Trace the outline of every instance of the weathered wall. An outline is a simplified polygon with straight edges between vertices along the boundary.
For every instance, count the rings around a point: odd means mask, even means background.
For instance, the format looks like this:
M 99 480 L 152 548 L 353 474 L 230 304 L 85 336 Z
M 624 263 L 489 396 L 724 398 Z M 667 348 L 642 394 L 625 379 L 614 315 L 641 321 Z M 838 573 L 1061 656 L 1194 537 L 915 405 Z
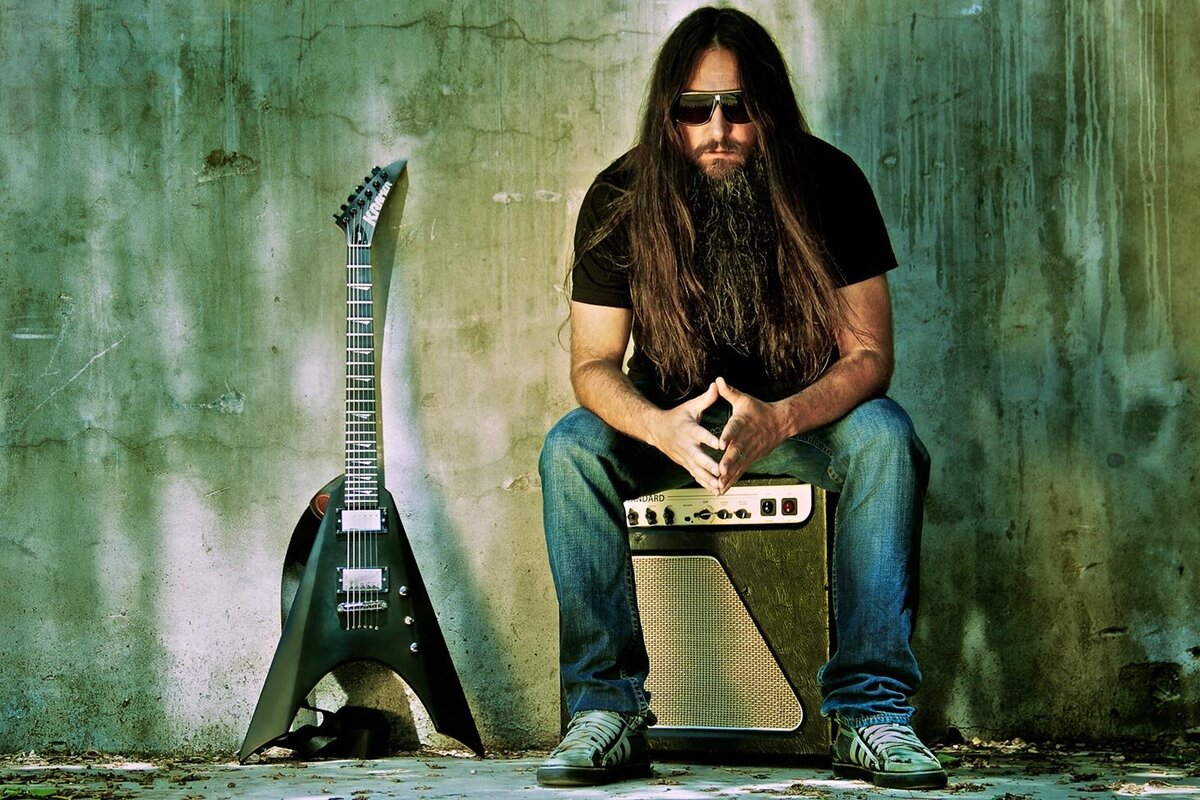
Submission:
M 568 14 L 541 2 L 358 4 L 85 3 L 27 4 L 0 4 L 0 299 L 0 558 L 5 566 L 0 588 L 0 751 L 61 746 L 115 750 L 233 750 L 240 742 L 277 639 L 277 573 L 293 522 L 312 493 L 340 469 L 342 243 L 329 215 L 367 167 L 404 155 L 412 159 L 382 352 L 388 483 L 395 495 L 487 745 L 497 748 L 550 744 L 558 727 L 554 600 L 541 537 L 536 458 L 544 430 L 572 404 L 558 332 L 565 309 L 559 289 L 576 207 L 593 174 L 629 145 L 654 48 L 692 4 L 591 3 Z M 1162 1 L 1037 3 L 760 1 L 743 4 L 778 35 L 816 131 L 854 155 L 874 183 L 903 267 L 893 274 L 900 365 L 893 392 L 917 418 L 936 461 L 924 551 L 924 607 L 917 643 L 928 677 L 921 720 L 927 731 L 1081 738 L 1173 732 L 1200 723 L 1197 532 L 1196 316 L 1198 57 L 1200 5 Z

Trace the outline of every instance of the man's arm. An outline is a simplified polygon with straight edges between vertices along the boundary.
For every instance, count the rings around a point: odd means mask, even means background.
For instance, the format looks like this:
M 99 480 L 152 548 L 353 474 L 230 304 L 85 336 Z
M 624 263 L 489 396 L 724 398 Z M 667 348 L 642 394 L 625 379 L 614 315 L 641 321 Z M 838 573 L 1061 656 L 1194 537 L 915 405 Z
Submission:
M 787 438 L 838 420 L 866 400 L 883 394 L 888 389 L 894 366 L 891 305 L 886 275 L 882 274 L 838 290 L 846 312 L 846 325 L 835 332 L 840 358 L 816 381 L 796 394 L 773 403 L 766 403 L 741 392 L 718 379 L 717 383 L 719 394 L 733 405 L 733 413 L 720 438 L 720 449 L 726 450 L 721 460 L 718 492 L 722 493 L 735 483 L 749 465 L 770 452 Z
M 718 438 L 698 423 L 702 412 L 717 400 L 717 386 L 711 385 L 706 393 L 672 409 L 662 410 L 639 392 L 622 369 L 622 361 L 628 345 L 633 313 L 627 309 L 571 302 L 571 380 L 578 402 L 615 429 L 654 446 L 686 469 L 699 484 L 713 491 L 718 489 L 718 463 L 704 451 L 702 444 L 714 449 L 718 444 Z

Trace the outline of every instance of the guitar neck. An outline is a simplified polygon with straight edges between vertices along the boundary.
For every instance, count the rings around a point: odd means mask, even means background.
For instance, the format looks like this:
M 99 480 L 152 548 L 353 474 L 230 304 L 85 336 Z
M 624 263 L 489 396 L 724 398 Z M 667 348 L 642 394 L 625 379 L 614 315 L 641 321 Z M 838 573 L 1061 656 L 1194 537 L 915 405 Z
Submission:
M 347 509 L 362 509 L 377 508 L 379 504 L 379 457 L 373 294 L 373 279 L 369 244 L 347 243 L 346 367 L 345 412 L 345 500 Z

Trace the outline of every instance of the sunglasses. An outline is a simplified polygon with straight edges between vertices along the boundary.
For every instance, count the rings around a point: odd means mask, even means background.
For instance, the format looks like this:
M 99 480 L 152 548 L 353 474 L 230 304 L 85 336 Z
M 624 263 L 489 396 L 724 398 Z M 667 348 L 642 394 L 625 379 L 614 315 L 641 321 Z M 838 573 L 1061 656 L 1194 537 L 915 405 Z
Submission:
M 747 124 L 752 121 L 741 90 L 717 92 L 684 92 L 679 95 L 673 108 L 673 117 L 676 122 L 692 126 L 705 125 L 710 121 L 716 107 L 720 105 L 724 119 L 731 124 Z

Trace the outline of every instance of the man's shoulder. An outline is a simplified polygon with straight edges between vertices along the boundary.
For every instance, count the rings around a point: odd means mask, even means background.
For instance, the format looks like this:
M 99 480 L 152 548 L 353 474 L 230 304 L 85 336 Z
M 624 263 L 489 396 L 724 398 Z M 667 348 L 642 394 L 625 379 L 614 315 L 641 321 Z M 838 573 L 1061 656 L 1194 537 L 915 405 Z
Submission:
M 851 156 L 831 143 L 810 133 L 805 133 L 801 143 L 801 148 L 803 163 L 815 171 L 819 177 L 840 178 L 850 175 L 862 175 L 862 170 Z
M 631 150 L 614 161 L 598 174 L 587 190 L 580 211 L 580 220 L 586 228 L 591 228 L 607 217 L 614 205 L 628 190 L 632 179 L 629 167 Z
M 631 165 L 633 150 L 629 150 L 612 162 L 597 175 L 592 184 L 593 189 L 601 188 L 610 193 L 621 193 L 628 189 L 632 180 Z

